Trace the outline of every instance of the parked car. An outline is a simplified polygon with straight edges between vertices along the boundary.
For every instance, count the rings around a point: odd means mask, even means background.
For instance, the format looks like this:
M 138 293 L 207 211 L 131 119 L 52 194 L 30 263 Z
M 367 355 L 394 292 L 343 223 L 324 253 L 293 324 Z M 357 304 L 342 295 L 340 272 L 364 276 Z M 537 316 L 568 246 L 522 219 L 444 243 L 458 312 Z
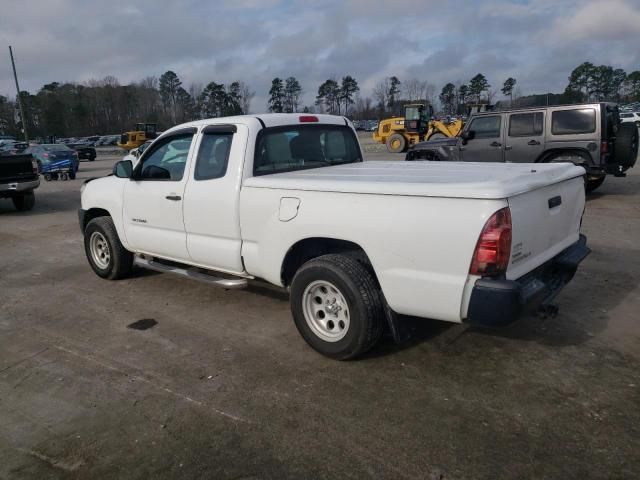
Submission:
M 533 170 L 530 165 L 461 165 L 433 162 L 364 162 L 354 129 L 344 117 L 325 115 L 269 114 L 203 120 L 176 126 L 154 141 L 133 167 L 131 160 L 117 162 L 112 175 L 83 183 L 79 216 L 87 260 L 96 274 L 109 280 L 129 276 L 134 265 L 196 279 L 228 289 L 246 287 L 248 279 L 259 279 L 290 289 L 291 309 L 296 326 L 307 343 L 322 354 L 339 359 L 353 358 L 374 346 L 386 323 L 397 340 L 401 338 L 401 314 L 455 322 L 497 325 L 514 322 L 525 305 L 548 304 L 572 277 L 589 250 L 579 231 L 585 203 L 583 169 L 567 163 L 541 165 Z
M 633 123 L 638 127 L 640 127 L 640 112 L 621 112 L 620 114 L 621 122 L 624 123 Z
M 68 173 L 69 178 L 75 179 L 79 166 L 79 160 L 77 152 L 65 145 L 59 144 L 39 144 L 37 145 L 33 145 L 26 149 L 24 153 L 33 155 L 37 163 L 39 172 L 43 171 L 43 167 L 47 166 L 53 163 L 67 160 L 71 162 L 72 167 Z
M 429 160 L 483 162 L 547 163 L 570 162 L 585 168 L 587 176 L 586 189 L 590 191 L 600 187 L 607 173 L 625 177 L 625 172 L 635 165 L 638 152 L 638 130 L 633 124 L 621 123 L 617 105 L 609 103 L 583 104 L 489 112 L 473 114 L 458 137 L 419 143 L 411 147 L 406 154 L 406 160 Z
M 79 159 L 83 159 L 93 161 L 96 159 L 97 155 L 96 151 L 91 142 L 86 142 L 75 142 L 66 144 L 68 147 L 76 151 Z
M 35 204 L 35 195 L 34 191 L 40 184 L 38 173 L 38 166 L 34 158 L 28 154 L 8 154 L 4 152 L 0 152 L 0 198 L 11 198 L 16 209 L 20 211 L 25 211 L 32 210 Z

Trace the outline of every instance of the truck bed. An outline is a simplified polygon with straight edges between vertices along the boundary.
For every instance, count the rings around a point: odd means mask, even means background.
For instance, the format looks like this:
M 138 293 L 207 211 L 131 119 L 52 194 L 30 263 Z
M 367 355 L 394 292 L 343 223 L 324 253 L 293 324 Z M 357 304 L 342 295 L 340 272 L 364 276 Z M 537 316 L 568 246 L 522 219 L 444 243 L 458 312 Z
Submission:
M 317 168 L 299 171 L 253 177 L 245 180 L 244 186 L 259 188 L 274 188 L 292 190 L 416 196 L 459 198 L 503 199 L 584 175 L 584 169 L 568 163 L 544 164 L 515 164 L 491 163 L 368 161 L 360 163 Z

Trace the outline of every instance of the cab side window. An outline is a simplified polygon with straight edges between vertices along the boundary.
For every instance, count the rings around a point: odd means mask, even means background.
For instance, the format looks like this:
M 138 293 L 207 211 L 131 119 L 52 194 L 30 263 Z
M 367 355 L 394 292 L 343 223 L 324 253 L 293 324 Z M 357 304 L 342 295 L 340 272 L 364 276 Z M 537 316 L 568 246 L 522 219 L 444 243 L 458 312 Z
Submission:
M 533 113 L 513 114 L 509 117 L 509 137 L 541 136 L 543 131 L 543 112 L 531 112 Z
M 196 162 L 195 171 L 194 176 L 195 180 L 206 180 L 224 177 L 226 173 L 233 134 L 231 133 L 205 133 L 202 138 Z
M 501 129 L 501 115 L 492 115 L 490 116 L 484 116 L 473 119 L 469 128 L 469 131 L 473 130 L 475 133 L 475 138 L 479 139 L 484 138 L 499 138 L 501 135 L 500 129 Z
M 193 137 L 192 133 L 187 134 L 172 136 L 161 142 L 156 146 L 143 158 L 140 172 L 138 176 L 138 180 L 173 181 L 180 181 L 183 177 L 189 151 Z

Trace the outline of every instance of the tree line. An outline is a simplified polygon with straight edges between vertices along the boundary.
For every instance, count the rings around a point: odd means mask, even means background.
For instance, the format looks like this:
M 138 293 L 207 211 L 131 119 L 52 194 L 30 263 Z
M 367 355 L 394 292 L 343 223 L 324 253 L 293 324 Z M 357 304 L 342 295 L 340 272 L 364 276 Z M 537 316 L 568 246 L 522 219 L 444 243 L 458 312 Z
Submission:
M 45 85 L 35 94 L 25 91 L 19 92 L 25 112 L 25 123 L 30 137 L 56 135 L 61 137 L 113 133 L 129 130 L 138 122 L 156 122 L 162 130 L 179 123 L 197 119 L 249 113 L 255 93 L 246 83 L 237 80 L 228 84 L 210 82 L 205 85 L 192 83 L 187 89 L 174 71 L 167 71 L 159 77 L 151 77 L 123 86 L 114 76 L 108 76 L 101 80 L 91 80 L 82 84 L 53 82 Z M 266 109 L 271 112 L 313 112 L 346 115 L 354 119 L 364 120 L 401 115 L 403 105 L 410 102 L 440 105 L 440 112 L 445 115 L 465 114 L 469 106 L 483 103 L 494 104 L 499 92 L 506 98 L 496 103 L 498 107 L 522 107 L 597 101 L 640 102 L 640 71 L 627 72 L 608 66 L 584 62 L 571 71 L 564 92 L 521 96 L 514 77 L 506 78 L 499 89 L 493 88 L 484 73 L 478 73 L 466 82 L 446 82 L 438 95 L 435 85 L 415 77 L 402 81 L 396 75 L 386 78 L 376 84 L 369 97 L 361 95 L 357 80 L 348 74 L 340 79 L 330 78 L 319 84 L 313 105 L 302 105 L 303 87 L 295 77 L 274 78 L 269 89 Z M 21 127 L 15 101 L 0 95 L 0 133 L 18 135 Z

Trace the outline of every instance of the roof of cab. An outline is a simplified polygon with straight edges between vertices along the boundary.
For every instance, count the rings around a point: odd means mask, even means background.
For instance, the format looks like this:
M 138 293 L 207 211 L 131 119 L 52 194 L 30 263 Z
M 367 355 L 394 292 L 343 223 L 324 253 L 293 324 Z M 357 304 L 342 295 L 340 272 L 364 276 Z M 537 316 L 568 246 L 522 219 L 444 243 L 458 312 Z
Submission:
M 219 117 L 193 121 L 175 126 L 163 132 L 163 135 L 176 130 L 193 127 L 197 128 L 210 125 L 225 124 L 239 124 L 251 126 L 255 128 L 266 128 L 279 126 L 312 123 L 343 125 L 351 126 L 350 122 L 343 116 L 320 114 L 292 113 L 266 113 L 264 114 L 256 114 L 225 117 Z M 318 122 L 305 120 L 305 117 L 316 117 Z

